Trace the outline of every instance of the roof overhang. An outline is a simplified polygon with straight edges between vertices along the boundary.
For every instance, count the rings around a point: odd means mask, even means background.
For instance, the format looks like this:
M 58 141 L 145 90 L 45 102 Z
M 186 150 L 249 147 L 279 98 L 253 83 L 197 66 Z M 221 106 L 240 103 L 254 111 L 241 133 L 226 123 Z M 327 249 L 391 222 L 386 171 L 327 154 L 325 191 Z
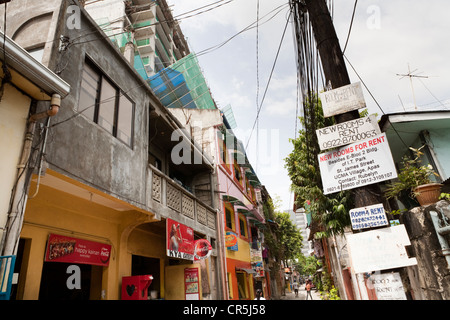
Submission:
M 3 64 L 5 60 L 5 51 L 6 53 L 6 64 L 10 70 L 12 78 L 11 82 L 16 86 L 36 100 L 50 100 L 53 94 L 59 94 L 63 98 L 67 96 L 70 91 L 70 85 L 68 84 L 57 75 L 41 63 L 35 59 L 24 49 L 0 31 L 0 58 Z M 3 69 L 0 74 L 3 78 Z

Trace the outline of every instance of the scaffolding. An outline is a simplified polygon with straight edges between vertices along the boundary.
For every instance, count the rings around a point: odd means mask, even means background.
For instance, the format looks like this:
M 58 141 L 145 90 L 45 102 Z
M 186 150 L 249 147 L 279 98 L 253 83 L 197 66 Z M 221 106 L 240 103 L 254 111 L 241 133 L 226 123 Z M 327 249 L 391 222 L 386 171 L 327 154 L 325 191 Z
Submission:
M 164 106 L 168 108 L 206 109 L 217 109 L 199 65 L 195 54 L 191 53 L 170 66 L 162 70 L 158 73 L 150 77 L 148 81 L 154 92 Z

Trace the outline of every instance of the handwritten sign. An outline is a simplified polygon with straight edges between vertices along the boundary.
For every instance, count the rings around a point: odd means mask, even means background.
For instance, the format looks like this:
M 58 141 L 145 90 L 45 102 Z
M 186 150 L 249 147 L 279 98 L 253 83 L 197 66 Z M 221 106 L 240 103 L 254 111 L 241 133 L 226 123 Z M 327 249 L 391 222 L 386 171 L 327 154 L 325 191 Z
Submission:
M 372 138 L 346 146 L 330 152 L 319 154 L 318 157 L 324 194 L 328 194 L 336 192 L 355 188 L 395 178 L 398 176 L 385 133 Z
M 316 130 L 319 145 L 321 150 L 324 150 L 345 145 L 370 138 L 372 138 L 377 135 L 381 134 L 375 115 L 373 115 L 366 117 L 352 120 Z
M 375 290 L 378 300 L 407 300 L 404 289 L 400 274 L 397 271 L 396 273 L 376 274 L 371 275 L 369 279 L 370 283 Z
M 389 225 L 383 205 L 384 204 L 378 204 L 374 205 L 365 207 L 352 209 L 349 213 L 351 218 L 352 228 L 354 230 L 364 229 L 374 227 L 385 226 Z
M 411 244 L 406 230 L 404 224 L 396 226 L 358 233 L 346 235 L 350 255 L 353 269 L 355 273 L 363 273 L 381 270 L 391 269 L 414 265 L 418 264 L 416 258 L 409 258 L 406 251 L 405 247 Z
M 360 82 L 359 82 L 344 86 L 331 90 L 320 93 L 319 96 L 321 100 L 324 116 L 325 117 L 329 117 L 331 116 L 366 107 L 364 98 Z

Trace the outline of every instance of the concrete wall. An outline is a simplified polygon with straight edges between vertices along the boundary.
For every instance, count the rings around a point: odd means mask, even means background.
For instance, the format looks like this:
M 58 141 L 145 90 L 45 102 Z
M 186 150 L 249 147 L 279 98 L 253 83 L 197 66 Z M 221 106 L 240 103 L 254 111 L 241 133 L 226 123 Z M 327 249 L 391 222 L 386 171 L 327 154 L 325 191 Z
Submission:
M 445 258 L 434 227 L 432 221 L 430 213 L 434 212 L 439 213 L 443 212 L 448 220 L 450 217 L 450 203 L 446 201 L 441 201 L 436 204 L 425 207 L 416 207 L 402 215 L 402 220 L 407 230 L 411 243 L 411 254 L 416 257 L 418 264 L 418 281 L 421 287 L 414 290 L 420 290 L 424 299 L 429 300 L 450 300 L 450 271 L 449 266 Z
M 43 38 L 47 39 L 61 35 L 65 36 L 73 43 L 62 51 L 58 51 L 59 41 L 51 41 L 52 46 L 45 49 L 44 56 L 49 57 L 49 66 L 71 85 L 71 92 L 62 102 L 60 111 L 52 120 L 46 155 L 50 168 L 140 207 L 145 207 L 145 194 L 148 145 L 148 106 L 157 104 L 145 83 L 117 50 L 113 48 L 107 36 L 94 31 L 97 26 L 87 14 L 82 12 L 80 16 L 80 29 L 69 29 L 65 23 L 74 14 L 66 8 L 69 4 L 65 1 L 49 1 L 43 4 L 32 1 L 15 1 L 8 9 L 8 13 L 20 18 L 14 21 L 8 29 L 11 34 L 16 35 L 23 45 L 32 46 L 40 43 Z M 77 114 L 82 71 L 87 56 L 95 63 L 103 73 L 135 102 L 134 127 L 134 144 L 131 148 L 82 115 Z M 24 2 L 27 4 L 27 10 L 22 10 Z M 36 32 L 47 36 L 36 36 Z M 25 26 L 20 26 L 25 22 Z
M 26 125 L 31 99 L 20 92 L 11 85 L 6 84 L 0 102 L 0 152 L 1 156 L 0 161 L 0 237 L 2 240 L 3 230 L 5 226 L 10 203 L 11 192 L 17 178 L 17 167 L 19 163 L 23 145 Z

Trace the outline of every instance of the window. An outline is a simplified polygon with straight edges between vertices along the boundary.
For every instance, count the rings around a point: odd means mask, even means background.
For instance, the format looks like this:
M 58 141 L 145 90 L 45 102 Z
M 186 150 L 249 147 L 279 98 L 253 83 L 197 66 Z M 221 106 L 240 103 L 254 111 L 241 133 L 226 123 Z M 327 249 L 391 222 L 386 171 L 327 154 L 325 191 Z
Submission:
M 243 237 L 247 238 L 247 228 L 245 218 L 244 218 L 240 216 L 239 217 L 239 221 L 240 235 Z
M 94 66 L 90 63 L 86 62 L 83 70 L 80 96 L 79 100 L 78 111 L 84 115 L 89 119 L 99 125 L 111 134 L 131 147 L 133 143 L 134 113 L 134 103 L 113 83 Z
M 227 208 L 225 208 L 226 227 L 230 229 L 233 229 L 233 215 L 231 210 Z

